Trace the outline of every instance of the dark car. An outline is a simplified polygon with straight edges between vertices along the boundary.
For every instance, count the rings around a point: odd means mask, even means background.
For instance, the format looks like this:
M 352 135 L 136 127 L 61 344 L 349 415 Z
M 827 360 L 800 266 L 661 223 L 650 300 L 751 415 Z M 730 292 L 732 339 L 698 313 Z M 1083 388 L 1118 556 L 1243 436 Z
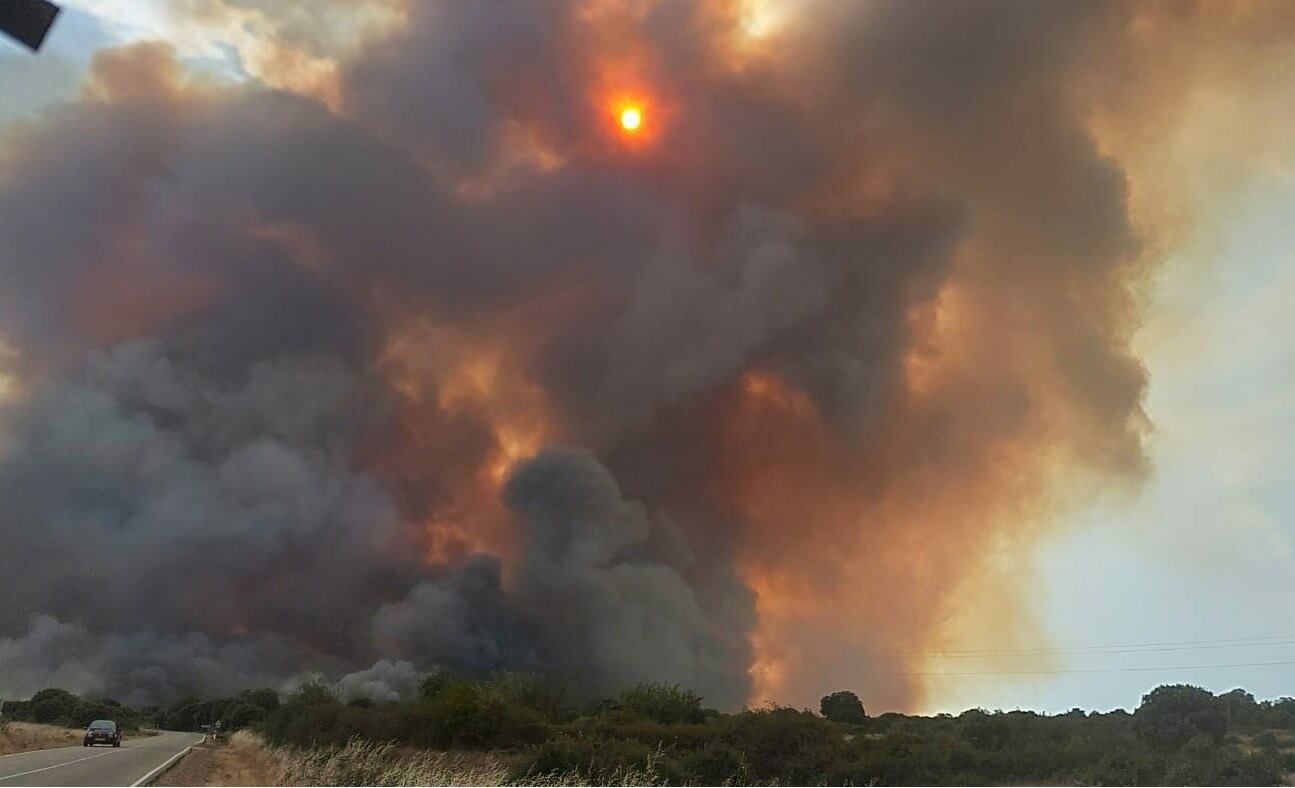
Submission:
M 98 720 L 91 722 L 86 731 L 82 746 L 89 747 L 98 744 L 109 744 L 115 747 L 120 747 L 122 740 L 121 733 L 116 723 L 110 720 Z

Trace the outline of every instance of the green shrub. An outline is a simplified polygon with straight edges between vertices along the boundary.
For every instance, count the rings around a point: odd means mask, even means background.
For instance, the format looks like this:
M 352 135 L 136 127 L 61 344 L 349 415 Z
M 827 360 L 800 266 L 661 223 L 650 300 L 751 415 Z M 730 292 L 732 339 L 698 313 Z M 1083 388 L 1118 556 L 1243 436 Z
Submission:
M 462 680 L 452 673 L 443 669 L 437 668 L 427 674 L 420 683 L 419 690 L 419 698 L 425 701 L 433 700 L 443 691 L 452 685 Z
M 1091 769 L 1087 770 L 1082 782 L 1088 784 L 1102 786 L 1127 786 L 1140 784 L 1139 759 L 1128 750 L 1121 749 L 1104 754 Z
M 753 779 L 759 782 L 775 781 L 785 784 L 811 784 L 819 782 L 826 766 L 849 749 L 838 727 L 810 712 L 784 708 L 745 711 L 732 717 L 726 739 L 747 754 L 749 771 Z
M 506 705 L 532 710 L 548 721 L 557 721 L 564 716 L 561 700 L 561 692 L 549 681 L 537 675 L 508 671 L 503 671 L 493 674 L 490 679 L 483 683 L 483 689 L 496 697 Z
M 750 783 L 745 752 L 729 745 L 721 744 L 713 744 L 698 750 L 693 750 L 682 757 L 680 765 L 683 771 L 687 774 L 689 783 L 703 785 L 746 785 Z
M 618 700 L 619 708 L 627 713 L 642 716 L 660 723 L 669 724 L 689 722 L 698 723 L 704 719 L 700 696 L 675 684 L 645 683 L 638 684 L 622 693 Z

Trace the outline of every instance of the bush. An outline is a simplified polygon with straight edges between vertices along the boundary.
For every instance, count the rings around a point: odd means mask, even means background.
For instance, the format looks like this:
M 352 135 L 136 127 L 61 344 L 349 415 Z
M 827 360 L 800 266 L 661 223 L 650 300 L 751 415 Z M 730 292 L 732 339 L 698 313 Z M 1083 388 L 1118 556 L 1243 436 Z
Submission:
M 413 743 L 439 747 L 459 746 L 464 747 L 486 747 L 500 742 L 505 728 L 506 709 L 503 702 L 472 682 L 465 680 L 456 680 L 441 689 L 430 699 L 418 704 L 407 718 L 409 740 Z
M 640 683 L 620 695 L 618 704 L 620 709 L 627 713 L 641 716 L 663 724 L 688 723 L 700 723 L 705 716 L 701 706 L 701 696 L 676 684 Z
M 1295 772 L 1295 751 L 1285 751 L 1280 757 L 1279 762 L 1283 771 L 1288 772 Z
M 433 700 L 449 687 L 461 680 L 453 674 L 443 669 L 434 669 L 420 682 L 419 691 L 419 697 L 423 700 L 428 701 Z
M 728 745 L 716 744 L 689 753 L 682 758 L 681 767 L 689 777 L 689 783 L 704 785 L 745 785 L 750 782 L 745 752 Z
M 1267 754 L 1244 755 L 1233 748 L 1219 747 L 1213 737 L 1206 734 L 1198 734 L 1170 759 L 1163 783 L 1171 785 L 1276 785 L 1281 783 L 1282 774 L 1277 760 Z
M 1141 784 L 1140 761 L 1136 754 L 1126 749 L 1121 749 L 1104 754 L 1092 768 L 1088 770 L 1082 782 L 1093 785 L 1104 786 L 1125 786 Z
M 839 730 L 831 723 L 809 712 L 785 708 L 750 710 L 733 716 L 730 729 L 724 738 L 747 754 L 749 772 L 753 779 L 760 782 L 776 781 L 780 783 L 801 785 L 818 783 L 829 764 L 848 749 Z
M 509 671 L 495 673 L 488 681 L 483 683 L 483 689 L 507 705 L 532 710 L 547 721 L 558 721 L 563 715 L 560 690 L 540 676 Z

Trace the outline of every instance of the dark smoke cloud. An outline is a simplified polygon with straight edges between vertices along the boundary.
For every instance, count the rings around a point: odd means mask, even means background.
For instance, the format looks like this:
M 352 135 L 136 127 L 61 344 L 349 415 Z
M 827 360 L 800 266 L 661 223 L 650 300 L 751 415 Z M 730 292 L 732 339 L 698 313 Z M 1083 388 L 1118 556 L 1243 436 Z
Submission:
M 519 465 L 502 491 L 506 505 L 520 516 L 523 533 L 515 593 L 528 619 L 550 619 L 540 637 L 542 651 L 578 681 L 572 691 L 586 697 L 610 694 L 640 680 L 672 681 L 706 689 L 712 701 L 726 706 L 740 703 L 748 692 L 744 672 L 750 656 L 724 632 L 749 620 L 749 615 L 732 620 L 707 610 L 683 574 L 689 556 L 666 550 L 652 551 L 652 535 L 665 529 L 653 523 L 643 504 L 625 499 L 611 473 L 586 451 L 550 449 Z
M 491 557 L 478 556 L 470 559 L 451 576 L 435 581 L 425 581 L 412 588 L 404 599 L 384 605 L 375 612 L 372 623 L 373 635 L 383 651 L 460 670 L 539 668 L 530 637 L 503 591 L 499 561 Z
M 328 20 L 355 19 L 352 3 L 309 18 L 277 0 L 203 0 L 178 6 L 197 20 L 258 12 L 269 53 L 256 70 L 268 84 L 297 85 L 295 52 L 329 62 L 336 95 L 193 81 L 163 44 L 99 52 L 81 96 L 0 139 L 0 333 L 16 392 L 0 406 L 0 694 L 21 695 L 50 683 L 142 702 L 326 674 L 348 698 L 406 696 L 424 669 L 528 669 L 570 675 L 575 694 L 595 697 L 641 679 L 683 682 L 725 707 L 771 695 L 801 704 L 846 685 L 866 693 L 870 707 L 913 707 L 922 690 L 903 675 L 906 655 L 939 637 L 952 603 L 976 580 L 1000 590 L 1012 632 L 1029 631 L 1028 609 L 986 566 L 996 545 L 1030 543 L 1032 514 L 1050 506 L 1049 472 L 1060 465 L 1110 480 L 1144 474 L 1143 370 L 1129 348 L 1144 265 L 1121 164 L 1103 153 L 1088 124 L 1095 110 L 1129 112 L 1130 95 L 1091 87 L 1152 57 L 1134 31 L 1194 17 L 1126 3 L 810 3 L 767 40 L 743 37 L 738 3 L 410 3 L 390 36 L 353 52 Z M 621 88 L 645 95 L 648 126 L 641 143 L 625 144 L 609 125 L 608 103 Z
M 96 633 L 86 627 L 40 614 L 31 619 L 30 625 L 16 637 L 0 639 L 0 665 L 4 671 L 4 692 L 11 697 L 27 697 L 42 688 L 56 686 L 75 692 L 111 694 L 124 703 L 142 705 L 193 694 L 232 693 L 249 686 L 276 684 L 303 667 L 302 655 L 276 636 L 256 636 L 223 643 L 203 632 L 168 635 L 145 631 Z

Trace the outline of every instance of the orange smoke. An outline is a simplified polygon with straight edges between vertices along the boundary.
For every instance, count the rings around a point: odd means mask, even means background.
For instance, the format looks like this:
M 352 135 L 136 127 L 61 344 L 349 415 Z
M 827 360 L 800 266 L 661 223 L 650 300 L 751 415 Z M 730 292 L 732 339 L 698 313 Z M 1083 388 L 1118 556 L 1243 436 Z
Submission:
M 497 338 L 487 333 L 466 333 L 454 327 L 414 322 L 392 336 L 386 347 L 383 372 L 401 397 L 398 416 L 401 438 L 375 463 L 391 478 L 404 479 L 417 487 L 435 487 L 435 498 L 419 516 L 427 559 L 438 563 L 470 553 L 488 552 L 507 557 L 514 551 L 511 531 L 499 501 L 499 489 L 509 468 L 519 459 L 531 455 L 547 442 L 548 428 L 543 394 L 519 375 L 518 350 L 505 336 Z M 471 450 L 446 449 L 446 430 L 467 430 Z

